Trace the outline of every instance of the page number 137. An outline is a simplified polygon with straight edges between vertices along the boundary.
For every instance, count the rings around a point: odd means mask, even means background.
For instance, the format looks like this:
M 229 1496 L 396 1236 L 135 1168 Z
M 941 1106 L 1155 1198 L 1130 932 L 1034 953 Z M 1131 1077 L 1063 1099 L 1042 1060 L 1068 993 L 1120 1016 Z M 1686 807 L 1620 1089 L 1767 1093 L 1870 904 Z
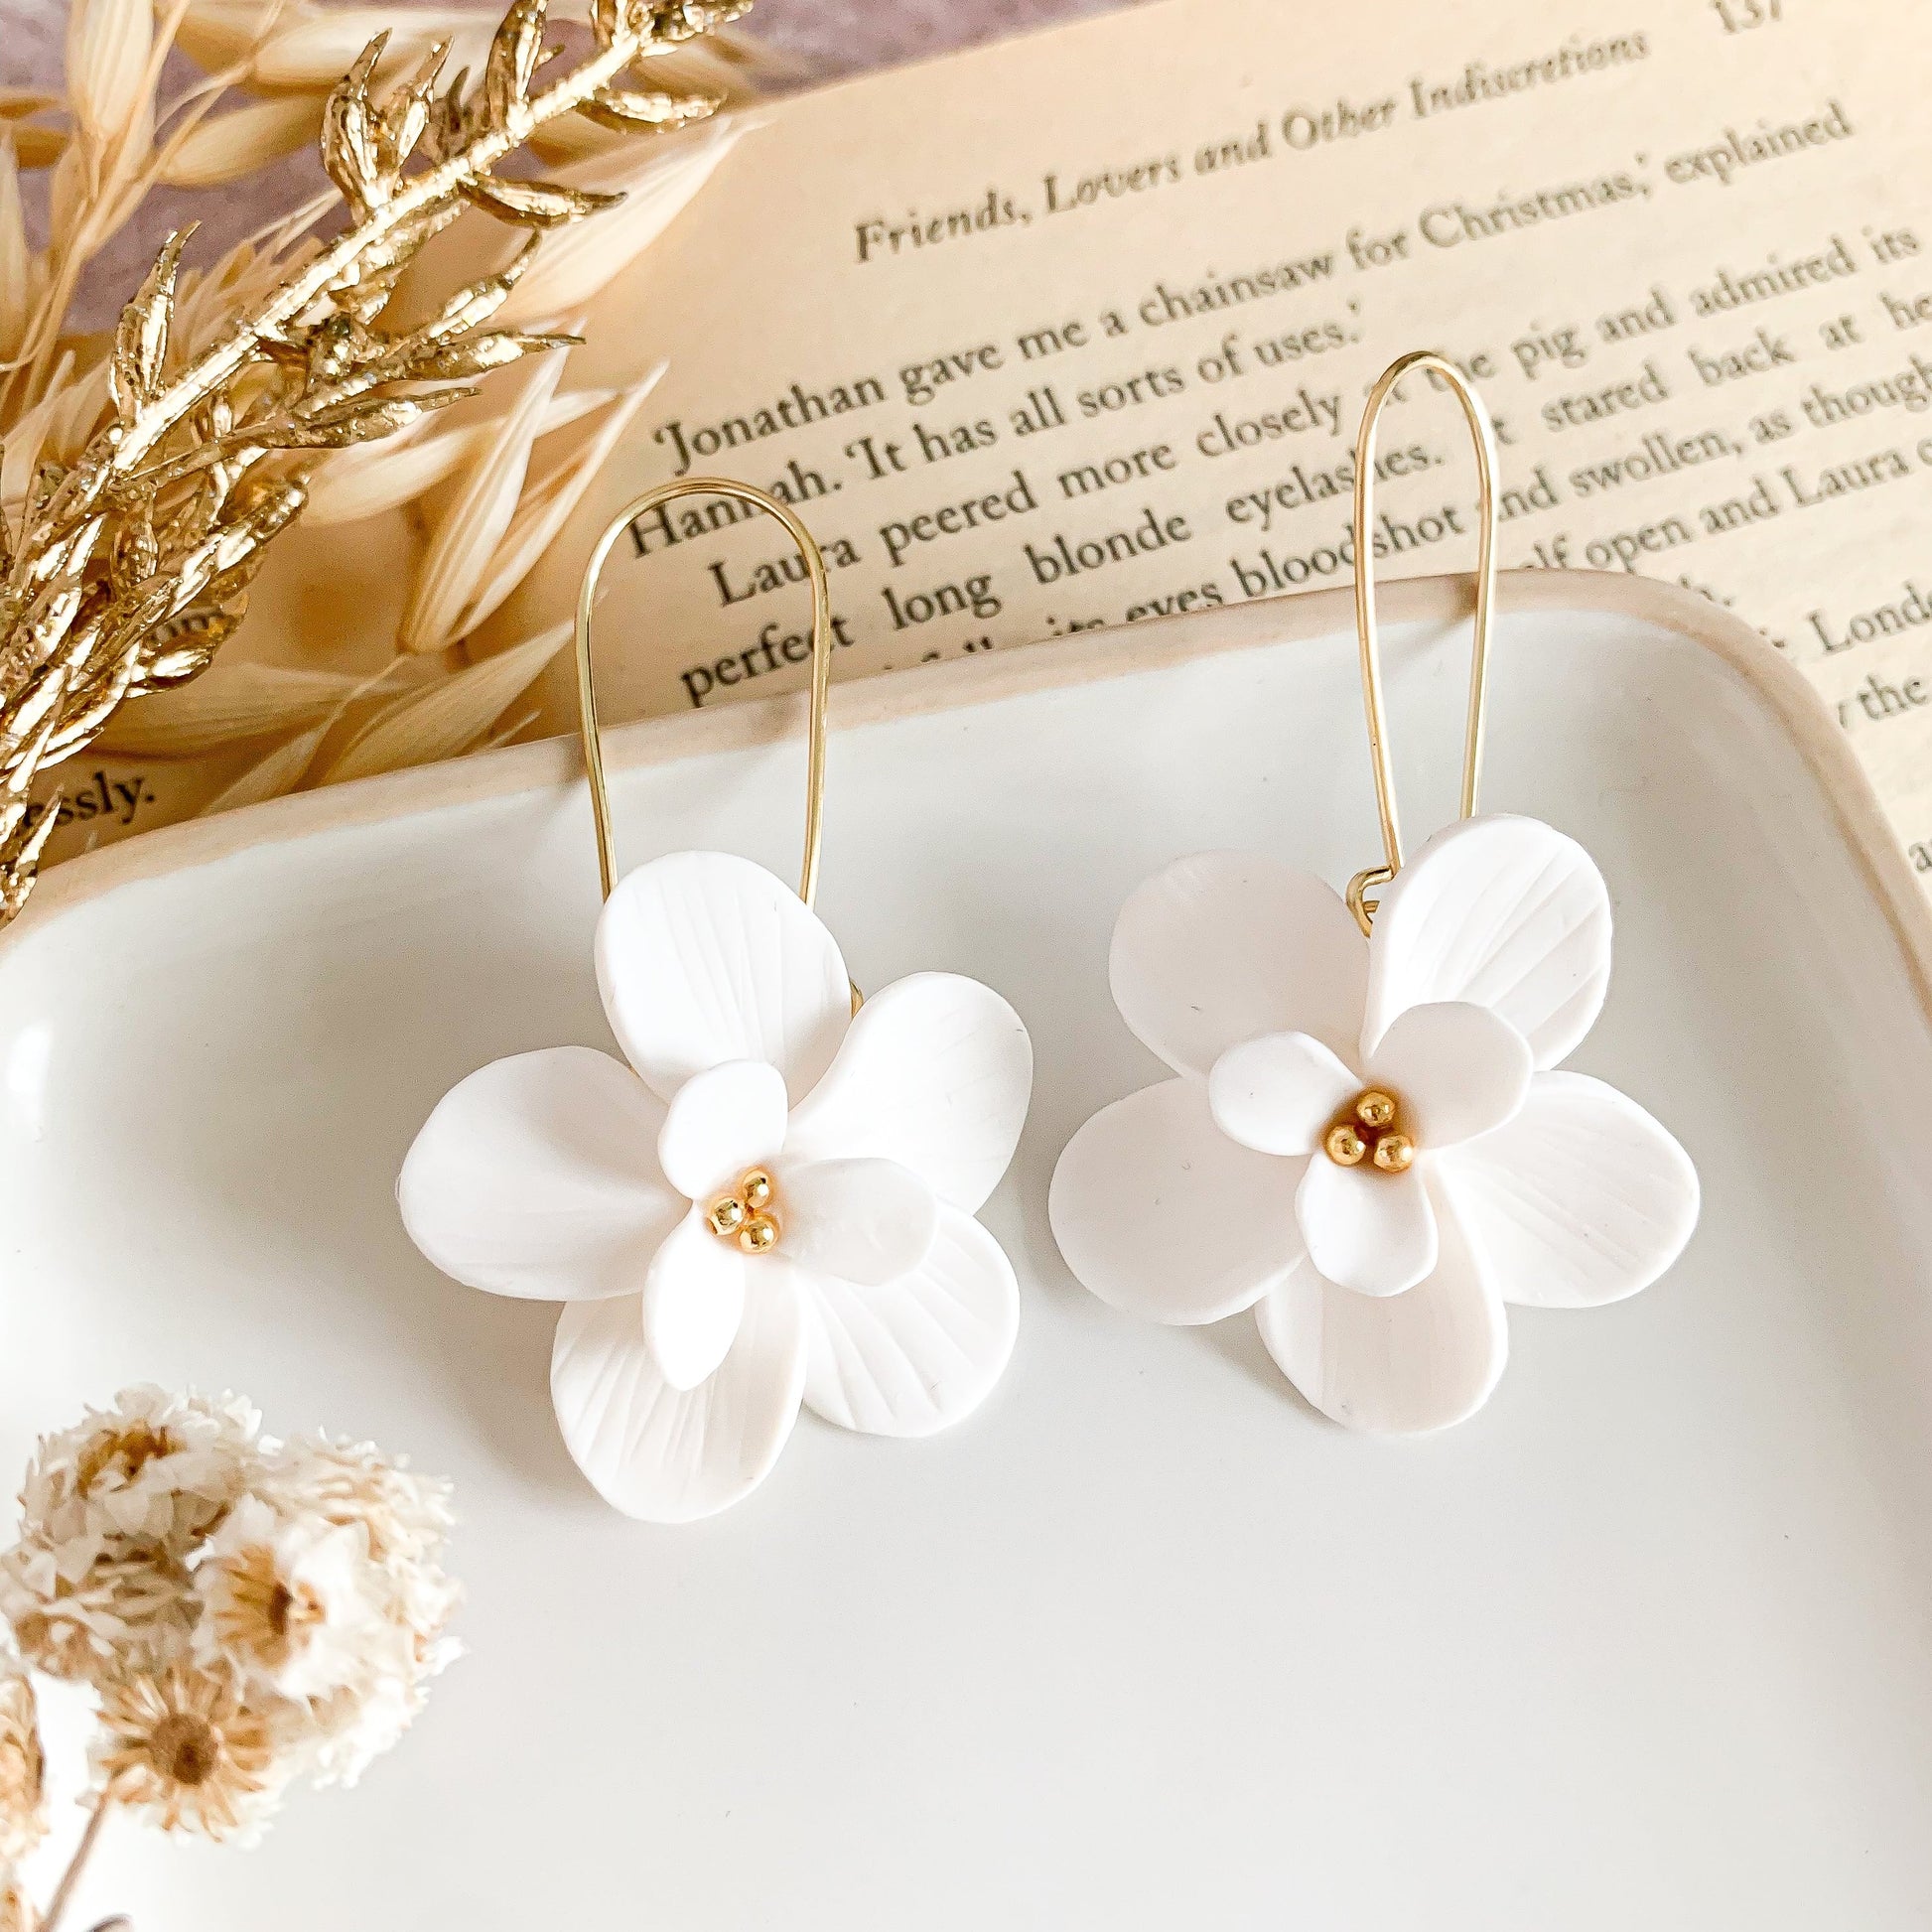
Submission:
M 1732 34 L 1778 22 L 1783 18 L 1783 0 L 1710 0 L 1726 34 Z

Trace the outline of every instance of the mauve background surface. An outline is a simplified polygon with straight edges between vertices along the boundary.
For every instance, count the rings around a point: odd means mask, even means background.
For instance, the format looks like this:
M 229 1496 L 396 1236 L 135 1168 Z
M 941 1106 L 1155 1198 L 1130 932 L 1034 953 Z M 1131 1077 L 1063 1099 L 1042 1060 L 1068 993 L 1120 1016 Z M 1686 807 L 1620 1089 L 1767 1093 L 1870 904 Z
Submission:
M 1129 0 L 759 0 L 742 28 L 793 56 L 817 78 L 898 64 L 1122 4 Z M 319 167 L 308 157 L 268 172 L 261 180 L 226 191 L 185 195 L 156 193 L 98 260 L 84 287 L 80 321 L 98 327 L 138 283 L 162 237 L 187 214 L 204 222 L 194 254 L 212 253 L 323 185 Z M 0 0 L 0 84 L 59 87 L 69 0 Z M 164 94 L 193 77 L 197 70 L 178 57 L 165 79 Z

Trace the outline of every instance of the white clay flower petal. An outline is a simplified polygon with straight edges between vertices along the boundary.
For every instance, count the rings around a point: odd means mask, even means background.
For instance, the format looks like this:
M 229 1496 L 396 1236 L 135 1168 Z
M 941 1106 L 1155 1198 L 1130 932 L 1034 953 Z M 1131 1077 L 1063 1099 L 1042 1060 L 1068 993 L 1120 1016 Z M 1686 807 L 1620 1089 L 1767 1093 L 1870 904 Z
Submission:
M 805 1402 L 825 1420 L 863 1433 L 898 1437 L 924 1437 L 957 1423 L 979 1406 L 1003 1373 L 1018 1334 L 1019 1293 L 1013 1269 L 997 1241 L 975 1219 L 955 1208 L 941 1207 L 937 1235 L 924 1261 L 909 1275 L 876 1288 L 820 1277 L 803 1286 L 808 1354 Z
M 1307 1155 L 1316 1148 L 1333 1119 L 1361 1089 L 1362 1082 L 1333 1052 L 1307 1033 L 1269 1035 L 1231 1047 L 1215 1061 L 1208 1080 L 1209 1107 L 1218 1128 L 1243 1146 L 1271 1156 Z
M 1401 1295 L 1426 1278 L 1438 1263 L 1438 1232 L 1435 1213 L 1420 1169 L 1386 1173 L 1367 1163 L 1347 1168 L 1318 1153 L 1309 1161 L 1297 1194 L 1296 1211 L 1307 1252 L 1320 1274 L 1337 1286 L 1371 1298 Z
M 1325 1281 L 1308 1264 L 1259 1304 L 1256 1315 L 1265 1346 L 1291 1382 L 1319 1412 L 1352 1429 L 1383 1434 L 1419 1434 L 1451 1426 L 1473 1414 L 1491 1393 L 1506 1363 L 1507 1337 L 1505 1313 L 1450 1212 L 1444 1212 L 1439 1260 L 1432 1275 L 1402 1295 L 1376 1298 L 1359 1295 Z
M 828 1067 L 849 1023 L 850 997 L 846 968 L 832 935 L 788 887 L 762 868 L 730 854 L 684 852 L 646 863 L 621 880 L 602 912 L 595 941 L 597 975 L 609 1022 L 632 1066 L 667 1101 L 692 1074 L 731 1060 L 763 1060 L 778 1068 L 794 1101 L 808 1091 Z
M 913 1171 L 888 1159 L 864 1158 L 785 1166 L 776 1211 L 781 1228 L 780 1241 L 785 1259 L 802 1271 L 841 1278 L 867 1287 L 891 1282 L 921 1265 L 933 1243 L 939 1210 L 932 1191 Z
M 501 1059 L 466 1077 L 439 1102 L 408 1152 L 396 1187 L 402 1219 L 415 1245 L 442 1272 L 475 1288 L 526 1299 L 569 1301 L 637 1294 L 652 1254 L 685 1211 L 685 1204 L 659 1173 L 653 1152 L 663 1105 L 623 1062 L 588 1047 L 564 1046 Z
M 1505 1300 L 1527 1307 L 1587 1308 L 1621 1300 L 1651 1284 L 1678 1258 L 1695 1227 L 1700 1207 L 1700 1182 L 1689 1156 L 1668 1132 L 1637 1104 L 1601 1081 L 1568 1071 L 1538 1074 L 1523 1108 L 1506 1126 L 1446 1156 L 1440 1175 Z
M 964 976 L 921 972 L 872 994 L 854 1017 L 830 1068 L 795 1110 L 786 1144 L 794 1161 L 868 1155 L 890 1158 L 916 1172 L 938 1197 L 970 1213 L 982 1206 L 1010 1163 L 1028 1111 L 1034 1061 L 1027 1031 L 1009 1004 L 994 991 Z
M 1532 1055 L 1526 1038 L 1490 1009 L 1463 1002 L 1441 1002 L 1411 1008 L 1398 1015 L 1366 1062 L 1369 1084 L 1398 1096 L 1405 1128 L 1420 1146 L 1433 1152 L 1481 1135 L 1509 1120 L 1522 1105 L 1532 1077 Z
M 737 1333 L 745 1303 L 749 1258 L 730 1241 L 715 1234 L 707 1224 L 703 1207 L 694 1207 L 654 1256 L 643 1286 L 641 1319 L 645 1345 L 664 1380 L 676 1391 L 690 1390 L 708 1378 L 723 1361 Z
M 1145 882 L 1127 900 L 1117 922 L 1110 955 L 1110 980 L 1116 1004 L 1134 1034 L 1175 1071 L 1205 1075 L 1227 1048 L 1243 1040 L 1283 1032 L 1309 1033 L 1344 1057 L 1355 1051 L 1366 979 L 1367 945 L 1343 901 L 1325 882 L 1260 855 L 1212 852 L 1178 860 Z
M 693 1074 L 671 1097 L 657 1141 L 658 1162 L 666 1178 L 688 1198 L 703 1203 L 733 1186 L 747 1170 L 771 1163 L 785 1143 L 788 1109 L 784 1077 L 768 1062 L 738 1059 Z
M 662 1524 L 684 1523 L 712 1515 L 743 1498 L 768 1473 L 793 1427 L 802 1391 L 805 1357 L 801 1308 L 792 1282 L 781 1271 L 749 1282 L 745 1312 L 732 1348 L 714 1375 L 690 1391 L 673 1390 L 657 1371 L 645 1346 L 639 1300 L 633 1298 L 570 1307 L 558 1322 L 550 1382 L 559 1426 L 574 1460 L 605 1499 L 625 1515 Z
M 1258 1154 L 1227 1139 L 1210 1117 L 1204 1081 L 1180 1078 L 1132 1094 L 1097 1113 L 1075 1134 L 1059 1158 L 1049 1191 L 1049 1220 L 1069 1270 L 1097 1297 L 1124 1311 L 1178 1325 L 1210 1322 L 1248 1308 L 1297 1264 L 1305 1249 L 1294 1214 L 1295 1187 L 1305 1163 Z
M 1491 1009 L 1529 1039 L 1537 1067 L 1552 1067 L 1580 1043 L 1601 1008 L 1610 969 L 1611 915 L 1606 886 L 1589 855 L 1574 840 L 1535 819 L 1495 816 L 1455 822 L 1432 838 L 1383 893 L 1374 923 L 1361 1048 L 1368 1055 L 1398 1015 L 1412 1006 L 1462 1000 Z

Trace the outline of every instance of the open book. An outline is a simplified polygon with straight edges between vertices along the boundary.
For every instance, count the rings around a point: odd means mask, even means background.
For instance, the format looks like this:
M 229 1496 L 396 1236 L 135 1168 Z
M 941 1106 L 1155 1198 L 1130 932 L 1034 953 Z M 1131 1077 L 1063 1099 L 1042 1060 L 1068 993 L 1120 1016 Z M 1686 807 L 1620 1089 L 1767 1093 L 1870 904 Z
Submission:
M 1352 440 L 1367 382 L 1402 349 L 1437 346 L 1475 377 L 1500 430 L 1504 564 L 1650 574 L 1732 606 L 1811 674 L 1861 752 L 1919 870 L 1932 878 L 1932 228 L 1921 208 L 1932 158 L 1921 80 L 1881 0 L 1628 0 L 1613 16 L 1576 0 L 1492 0 L 1480 18 L 1412 0 L 1312 15 L 1271 0 L 1169 0 L 764 107 L 689 211 L 593 312 L 572 382 L 615 382 L 670 360 L 603 480 L 505 621 L 521 635 L 567 611 L 595 528 L 631 492 L 670 476 L 722 472 L 774 489 L 800 508 L 831 560 L 842 675 L 1345 582 Z M 700 500 L 639 523 L 611 564 L 597 640 L 610 720 L 722 704 L 800 683 L 809 644 L 801 570 L 774 523 Z M 1453 402 L 1419 382 L 1383 419 L 1374 549 L 1384 575 L 1470 568 L 1474 477 Z M 573 698 L 560 663 L 542 723 L 568 730 Z

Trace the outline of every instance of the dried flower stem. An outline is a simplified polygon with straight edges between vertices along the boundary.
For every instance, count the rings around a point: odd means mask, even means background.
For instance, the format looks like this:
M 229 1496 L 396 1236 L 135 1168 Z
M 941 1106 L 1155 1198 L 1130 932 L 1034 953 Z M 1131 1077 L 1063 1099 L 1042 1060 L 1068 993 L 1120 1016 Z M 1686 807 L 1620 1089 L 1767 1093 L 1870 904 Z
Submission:
M 90 1809 L 86 1826 L 40 1921 L 38 1932 L 56 1932 L 96 1846 L 109 1810 L 114 1802 L 111 1792 L 103 1789 Z

